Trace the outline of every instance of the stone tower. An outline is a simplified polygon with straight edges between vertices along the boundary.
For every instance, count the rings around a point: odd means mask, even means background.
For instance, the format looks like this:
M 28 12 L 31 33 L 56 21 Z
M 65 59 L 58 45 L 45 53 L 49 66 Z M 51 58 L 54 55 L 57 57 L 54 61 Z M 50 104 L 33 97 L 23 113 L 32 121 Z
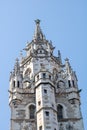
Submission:
M 71 67 L 68 59 L 66 58 L 64 65 L 62 62 L 61 55 L 60 51 L 58 51 L 58 55 L 54 57 L 53 52 L 54 48 L 51 41 L 46 40 L 45 36 L 44 36 L 40 27 L 40 20 L 37 19 L 35 22 L 36 22 L 36 26 L 34 35 L 33 39 L 29 44 L 28 42 L 24 50 L 26 51 L 26 56 L 22 56 L 22 53 L 21 55 L 21 59 L 16 59 L 16 64 L 15 62 L 14 68 L 10 75 L 10 79 L 9 98 L 9 103 L 11 110 L 11 123 L 10 130 L 84 130 L 82 117 L 80 107 L 81 104 L 79 95 L 80 91 L 78 88 L 77 79 L 75 72 Z

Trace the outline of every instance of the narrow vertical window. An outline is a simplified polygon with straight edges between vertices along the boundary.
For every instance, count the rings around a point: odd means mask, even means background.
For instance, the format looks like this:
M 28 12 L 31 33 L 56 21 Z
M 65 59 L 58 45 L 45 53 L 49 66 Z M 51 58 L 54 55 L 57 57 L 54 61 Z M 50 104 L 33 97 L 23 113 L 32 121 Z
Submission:
M 71 87 L 71 83 L 69 79 L 68 82 L 69 87 Z
M 20 85 L 20 82 L 18 80 L 17 82 L 17 86 L 19 89 Z
M 15 87 L 15 81 L 13 81 L 13 87 Z
M 49 112 L 47 111 L 45 111 L 46 116 L 49 116 Z
M 60 105 L 58 105 L 57 109 L 57 113 L 58 121 L 62 119 L 63 119 L 63 107 Z
M 45 88 L 44 91 L 45 95 L 47 92 L 47 90 Z
M 33 105 L 32 104 L 29 108 L 30 119 L 34 119 L 35 117 L 35 106 Z
M 49 79 L 51 80 L 51 75 L 49 75 Z
M 73 79 L 72 82 L 74 88 L 75 86 L 74 80 Z
M 43 73 L 43 78 L 46 78 L 46 73 Z

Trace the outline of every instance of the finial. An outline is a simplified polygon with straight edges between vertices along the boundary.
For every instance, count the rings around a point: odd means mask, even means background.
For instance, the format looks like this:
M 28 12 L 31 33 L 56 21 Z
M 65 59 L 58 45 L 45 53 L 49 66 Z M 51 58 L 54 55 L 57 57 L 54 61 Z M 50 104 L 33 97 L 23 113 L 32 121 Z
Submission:
M 62 62 L 60 50 L 58 50 L 58 56 L 60 63 L 61 65 L 62 63 Z
M 17 74 L 20 68 L 19 65 L 19 59 L 17 57 L 16 59 L 15 62 L 16 60 L 14 68 L 14 73 Z
M 15 69 L 17 69 L 19 65 L 19 59 L 17 57 L 15 60 Z
M 23 58 L 23 54 L 21 49 L 20 54 L 20 60 L 24 59 Z
M 67 58 L 64 60 L 67 62 L 69 62 L 69 59 Z
M 19 61 L 19 59 L 17 58 L 15 60 L 17 64 Z
M 36 26 L 34 35 L 34 39 L 32 40 L 39 40 L 37 41 L 42 40 L 43 40 L 43 35 L 42 31 L 40 27 L 40 20 L 39 19 L 35 20 L 36 24 Z
M 37 23 L 35 24 L 40 24 L 40 20 L 38 19 L 34 21 Z
M 66 58 L 65 61 L 66 63 L 65 64 L 67 72 L 67 73 L 71 73 L 72 71 L 72 67 L 71 69 L 70 63 L 68 58 Z
M 59 49 L 58 52 L 58 56 L 62 55 L 61 54 Z

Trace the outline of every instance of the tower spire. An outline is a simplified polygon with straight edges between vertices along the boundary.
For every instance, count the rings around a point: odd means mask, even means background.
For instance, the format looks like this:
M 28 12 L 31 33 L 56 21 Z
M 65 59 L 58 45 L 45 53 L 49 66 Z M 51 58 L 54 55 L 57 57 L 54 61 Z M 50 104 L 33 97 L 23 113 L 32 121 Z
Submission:
M 44 36 L 40 27 L 40 20 L 39 19 L 35 20 L 35 22 L 36 24 L 34 36 L 34 40 L 43 40 L 43 38 Z

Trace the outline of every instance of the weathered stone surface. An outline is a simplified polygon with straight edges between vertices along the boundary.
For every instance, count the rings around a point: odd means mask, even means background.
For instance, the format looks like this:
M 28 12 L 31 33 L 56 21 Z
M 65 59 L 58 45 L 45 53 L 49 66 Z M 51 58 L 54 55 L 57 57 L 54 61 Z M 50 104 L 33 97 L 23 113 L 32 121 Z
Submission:
M 77 82 L 77 78 L 75 73 L 72 69 L 71 67 L 68 59 L 65 60 L 65 64 L 62 63 L 62 60 L 60 51 L 58 51 L 58 55 L 57 57 L 53 55 L 53 52 L 54 48 L 51 41 L 46 40 L 45 36 L 44 36 L 40 27 L 40 20 L 36 20 L 36 27 L 34 37 L 32 41 L 26 45 L 25 49 L 26 51 L 26 56 L 21 58 L 20 63 L 18 59 L 16 61 L 14 69 L 10 76 L 9 100 L 9 104 L 11 108 L 11 130 L 84 130 L 80 107 L 80 100 L 78 87 Z

